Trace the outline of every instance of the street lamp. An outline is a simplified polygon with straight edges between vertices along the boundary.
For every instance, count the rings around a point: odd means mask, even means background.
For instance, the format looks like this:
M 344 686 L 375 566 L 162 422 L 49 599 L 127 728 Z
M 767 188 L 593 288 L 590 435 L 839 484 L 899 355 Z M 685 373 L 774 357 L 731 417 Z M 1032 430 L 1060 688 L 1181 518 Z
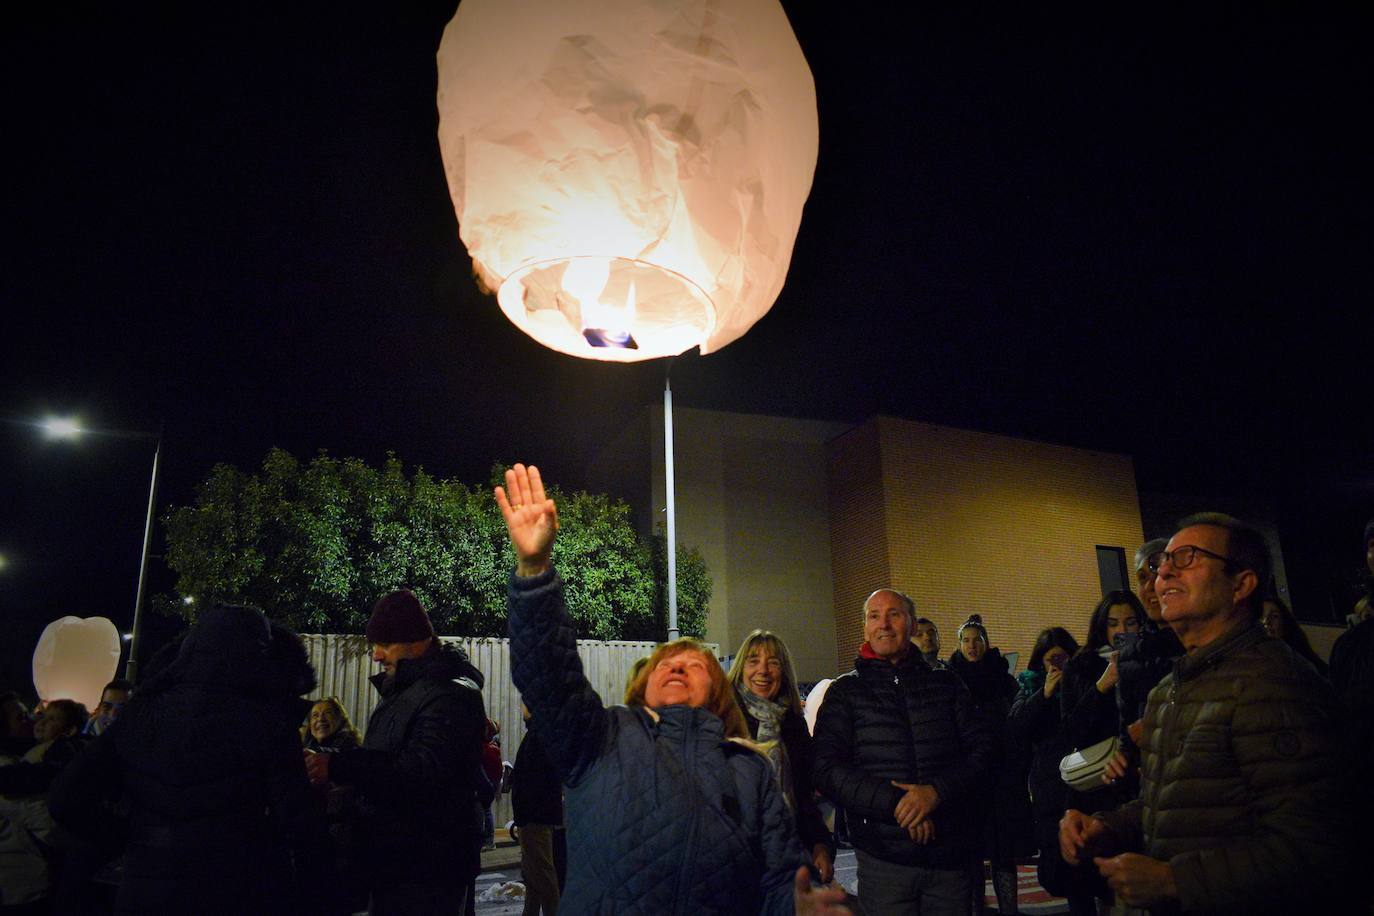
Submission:
M 124 677 L 132 683 L 137 681 L 137 651 L 143 612 L 150 545 L 154 521 L 155 502 L 160 470 L 160 459 L 163 437 L 161 428 L 157 433 L 124 430 L 87 428 L 82 425 L 79 419 L 68 417 L 50 417 L 38 424 L 48 439 L 71 441 L 87 434 L 155 442 L 152 470 L 141 555 L 132 629 L 127 636 L 129 651 Z

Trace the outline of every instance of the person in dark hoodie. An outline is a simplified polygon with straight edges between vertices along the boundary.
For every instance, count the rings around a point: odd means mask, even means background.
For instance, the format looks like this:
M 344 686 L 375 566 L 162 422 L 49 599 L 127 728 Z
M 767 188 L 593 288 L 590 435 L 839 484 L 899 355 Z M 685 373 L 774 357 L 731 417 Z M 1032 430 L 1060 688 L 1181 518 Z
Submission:
M 982 863 L 984 859 L 990 862 L 999 913 L 1017 913 L 1018 884 L 1016 857 L 1033 855 L 1032 817 L 1027 786 L 1029 748 L 1024 742 L 1013 740 L 1008 728 L 1008 715 L 1019 688 L 998 648 L 990 647 L 988 634 L 980 615 L 973 614 L 958 629 L 958 650 L 949 658 L 949 666 L 969 689 L 980 713 L 985 716 L 996 737 L 996 751 L 993 768 L 995 789 L 981 794 L 983 834 L 982 854 L 973 865 L 974 879 L 971 913 L 983 912 L 984 886 Z
M 316 677 L 298 637 L 252 608 L 219 604 L 202 613 L 180 645 L 175 660 L 141 686 L 117 720 L 63 770 L 52 785 L 48 803 L 56 822 L 97 845 L 126 839 L 124 878 L 115 903 L 118 913 L 232 913 L 319 912 L 327 907 L 309 889 L 329 885 L 331 868 L 325 823 L 313 814 L 310 791 L 300 759 L 298 724 Z M 130 813 L 125 821 L 112 814 L 115 800 Z
M 356 786 L 359 792 L 359 819 L 354 832 L 357 849 L 355 861 L 369 872 L 370 914 L 463 914 L 473 878 L 478 872 L 481 823 L 477 792 L 486 717 L 480 689 L 485 679 L 460 649 L 440 642 L 422 605 L 410 590 L 397 590 L 378 600 L 365 630 L 374 658 L 384 669 L 370 680 L 383 698 L 370 717 L 362 747 L 307 756 L 306 765 L 313 782 Z

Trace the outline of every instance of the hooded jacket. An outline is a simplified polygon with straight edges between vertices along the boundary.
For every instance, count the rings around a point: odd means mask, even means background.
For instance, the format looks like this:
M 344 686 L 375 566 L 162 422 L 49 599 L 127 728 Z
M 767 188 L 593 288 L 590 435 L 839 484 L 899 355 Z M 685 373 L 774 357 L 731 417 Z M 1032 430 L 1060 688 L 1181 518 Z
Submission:
M 48 802 L 56 820 L 89 841 L 108 845 L 112 836 L 127 829 L 125 872 L 116 903 L 118 912 L 218 913 L 311 911 L 316 907 L 305 888 L 329 884 L 330 856 L 325 823 L 315 815 L 301 755 L 298 727 L 307 704 L 299 697 L 314 687 L 314 674 L 299 640 L 252 608 L 217 606 L 205 611 L 187 634 L 174 661 L 135 693 L 118 719 L 56 778 Z M 126 825 L 107 814 L 121 797 L 131 810 Z
M 354 834 L 358 844 L 357 859 L 373 871 L 373 885 L 442 879 L 445 884 L 472 877 L 479 866 L 480 825 L 476 797 L 486 719 L 480 688 L 484 678 L 462 651 L 450 645 L 440 644 L 426 656 L 400 660 L 391 679 L 380 673 L 370 679 L 383 698 L 370 717 L 362 748 L 340 751 L 330 763 L 330 780 L 359 788 L 359 819 Z
M 965 804 L 973 792 L 978 791 L 992 768 L 995 738 L 986 718 L 979 714 L 968 690 L 950 669 L 932 669 L 913 649 L 896 665 L 875 655 L 865 642 L 853 670 L 831 683 L 817 719 L 814 737 L 815 782 L 821 792 L 845 810 L 851 840 L 858 849 L 890 863 L 952 869 L 963 868 L 979 844 L 981 825 L 976 808 Z M 936 839 L 928 845 L 916 845 L 896 822 L 894 811 L 903 793 L 892 782 L 933 785 L 941 800 L 933 815 Z

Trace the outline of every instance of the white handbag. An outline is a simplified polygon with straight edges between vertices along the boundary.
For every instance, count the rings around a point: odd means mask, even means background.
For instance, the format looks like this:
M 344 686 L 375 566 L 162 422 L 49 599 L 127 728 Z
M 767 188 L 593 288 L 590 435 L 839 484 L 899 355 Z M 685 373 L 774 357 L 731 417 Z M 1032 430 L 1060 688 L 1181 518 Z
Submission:
M 1064 756 L 1059 763 L 1059 772 L 1062 781 L 1070 787 L 1078 791 L 1086 792 L 1103 786 L 1102 778 L 1107 762 L 1114 756 L 1118 749 L 1118 738 L 1114 736 Z

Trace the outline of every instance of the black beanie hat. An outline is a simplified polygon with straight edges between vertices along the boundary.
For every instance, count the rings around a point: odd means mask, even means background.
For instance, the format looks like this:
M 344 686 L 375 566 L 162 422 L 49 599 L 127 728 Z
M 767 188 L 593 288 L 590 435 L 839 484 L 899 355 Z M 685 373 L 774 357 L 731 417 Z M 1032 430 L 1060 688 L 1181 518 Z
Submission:
M 435 633 L 428 615 L 414 593 L 407 589 L 401 589 L 383 596 L 374 606 L 365 631 L 368 642 L 376 644 L 414 642 L 433 637 Z

